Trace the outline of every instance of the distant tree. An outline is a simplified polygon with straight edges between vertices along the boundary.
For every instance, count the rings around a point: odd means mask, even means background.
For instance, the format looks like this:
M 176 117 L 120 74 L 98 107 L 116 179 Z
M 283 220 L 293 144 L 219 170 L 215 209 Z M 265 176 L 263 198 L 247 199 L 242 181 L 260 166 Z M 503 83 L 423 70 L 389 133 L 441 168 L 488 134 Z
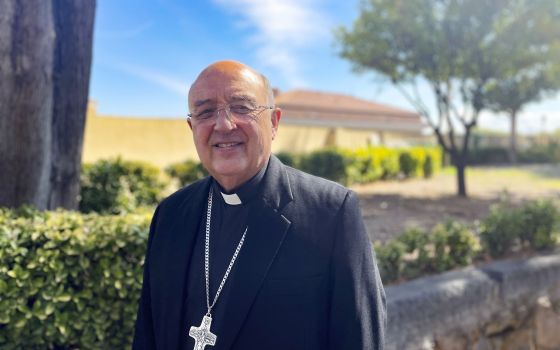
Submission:
M 510 118 L 510 147 L 509 152 L 510 162 L 515 163 L 517 159 L 517 116 L 527 104 L 538 101 L 560 89 L 560 0 L 551 1 L 535 0 L 520 3 L 516 9 L 518 13 L 514 22 L 509 23 L 503 34 L 510 46 L 511 57 L 500 66 L 502 78 L 489 85 L 486 95 L 486 103 L 490 109 L 496 112 L 506 112 Z
M 74 0 L 0 0 L 0 206 L 15 207 L 24 204 L 30 204 L 42 209 L 61 207 L 75 209 L 78 203 L 80 166 L 90 73 L 95 0 L 80 1 Z
M 425 119 L 434 132 L 439 144 L 449 156 L 457 171 L 457 193 L 461 196 L 467 196 L 465 177 L 469 140 L 482 110 L 489 108 L 487 95 L 491 86 L 495 86 L 504 77 L 505 67 L 512 70 L 521 60 L 512 49 L 515 39 L 511 34 L 517 30 L 522 31 L 530 24 L 521 22 L 524 7 L 532 2 L 544 4 L 550 9 L 557 5 L 559 0 L 510 1 L 506 0 L 364 0 L 360 6 L 360 14 L 350 29 L 339 28 L 336 34 L 340 56 L 352 62 L 356 72 L 373 71 L 386 78 L 400 91 Z M 431 112 L 425 97 L 421 96 L 418 87 L 421 83 L 427 86 L 435 103 L 435 113 Z M 558 16 L 558 7 L 545 15 L 551 20 Z M 458 138 L 456 130 L 460 131 L 462 138 Z M 541 18 L 530 18 L 535 23 Z

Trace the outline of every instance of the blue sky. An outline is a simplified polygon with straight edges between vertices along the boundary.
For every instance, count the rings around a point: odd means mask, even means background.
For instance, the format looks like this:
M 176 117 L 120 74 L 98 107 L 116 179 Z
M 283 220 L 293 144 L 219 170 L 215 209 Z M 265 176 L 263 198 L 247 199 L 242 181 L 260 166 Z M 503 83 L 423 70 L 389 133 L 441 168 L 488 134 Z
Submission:
M 357 75 L 352 73 L 350 64 L 337 56 L 332 33 L 334 27 L 351 24 L 357 15 L 358 0 L 209 0 L 205 1 L 187 0 L 98 0 L 97 5 L 90 98 L 97 102 L 98 113 L 104 114 L 172 118 L 184 116 L 187 112 L 186 94 L 189 86 L 201 70 L 210 63 L 222 59 L 232 59 L 242 61 L 267 75 L 274 86 L 283 91 L 300 88 L 345 94 L 412 110 L 409 104 L 388 84 L 372 75 Z M 529 106 L 520 119 L 520 131 L 530 133 L 551 129 L 560 128 L 560 97 Z M 483 115 L 480 125 L 484 127 L 505 130 L 508 124 L 505 116 Z

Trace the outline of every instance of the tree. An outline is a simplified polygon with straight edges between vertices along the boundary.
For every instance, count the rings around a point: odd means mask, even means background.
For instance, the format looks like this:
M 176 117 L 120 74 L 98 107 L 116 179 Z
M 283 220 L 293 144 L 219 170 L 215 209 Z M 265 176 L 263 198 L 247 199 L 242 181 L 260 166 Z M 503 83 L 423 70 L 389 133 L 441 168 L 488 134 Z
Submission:
M 79 178 L 90 74 L 95 0 L 82 1 L 70 0 L 0 0 L 0 206 L 16 207 L 27 203 L 42 209 L 62 207 L 70 209 L 78 208 Z
M 527 104 L 538 101 L 560 89 L 560 1 L 530 1 L 517 8 L 518 13 L 515 23 L 511 23 L 503 35 L 509 37 L 507 41 L 511 44 L 510 51 L 513 52 L 508 61 L 504 62 L 502 66 L 502 78 L 489 85 L 486 97 L 486 103 L 490 109 L 496 112 L 506 112 L 510 118 L 510 143 L 509 156 L 511 164 L 517 162 L 517 116 Z
M 339 28 L 336 34 L 340 56 L 352 62 L 356 72 L 373 71 L 386 78 L 400 91 L 425 119 L 432 129 L 440 145 L 449 156 L 457 171 L 457 193 L 461 196 L 467 196 L 465 176 L 469 140 L 473 129 L 477 124 L 481 111 L 488 108 L 486 96 L 490 87 L 503 78 L 504 66 L 513 67 L 522 60 L 514 56 L 511 49 L 514 29 L 513 25 L 518 24 L 523 9 L 530 1 L 484 0 L 368 0 L 361 3 L 359 16 L 350 29 Z M 419 91 L 419 84 L 425 85 L 432 95 L 436 110 L 434 114 Z M 552 2 L 557 4 L 559 0 L 534 0 L 543 3 Z M 463 139 L 457 137 L 458 129 Z M 555 16 L 553 11 L 547 16 Z

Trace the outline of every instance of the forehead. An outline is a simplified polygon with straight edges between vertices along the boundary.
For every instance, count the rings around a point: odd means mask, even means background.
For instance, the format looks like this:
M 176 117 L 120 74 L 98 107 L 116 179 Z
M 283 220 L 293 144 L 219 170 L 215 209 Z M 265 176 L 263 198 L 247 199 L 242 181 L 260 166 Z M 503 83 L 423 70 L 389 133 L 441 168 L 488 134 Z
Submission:
M 236 97 L 250 98 L 259 101 L 266 95 L 262 78 L 259 75 L 248 69 L 240 69 L 233 71 L 211 70 L 202 73 L 191 87 L 189 94 L 189 104 L 191 106 L 200 101 L 211 101 L 215 102 L 224 101 L 228 101 Z

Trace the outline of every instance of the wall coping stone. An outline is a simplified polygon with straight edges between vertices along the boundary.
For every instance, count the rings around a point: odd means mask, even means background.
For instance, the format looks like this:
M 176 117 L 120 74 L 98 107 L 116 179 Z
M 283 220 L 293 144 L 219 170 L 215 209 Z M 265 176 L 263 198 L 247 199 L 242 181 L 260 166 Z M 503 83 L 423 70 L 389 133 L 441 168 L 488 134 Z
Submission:
M 477 267 L 470 267 L 421 278 L 386 288 L 388 317 L 387 342 L 387 349 L 403 350 L 410 349 L 433 349 L 434 338 L 438 335 L 460 331 L 464 332 L 475 331 L 481 325 L 489 323 L 497 315 L 514 314 L 519 306 L 537 302 L 538 298 L 560 284 L 560 251 L 528 258 L 504 260 L 490 263 Z

